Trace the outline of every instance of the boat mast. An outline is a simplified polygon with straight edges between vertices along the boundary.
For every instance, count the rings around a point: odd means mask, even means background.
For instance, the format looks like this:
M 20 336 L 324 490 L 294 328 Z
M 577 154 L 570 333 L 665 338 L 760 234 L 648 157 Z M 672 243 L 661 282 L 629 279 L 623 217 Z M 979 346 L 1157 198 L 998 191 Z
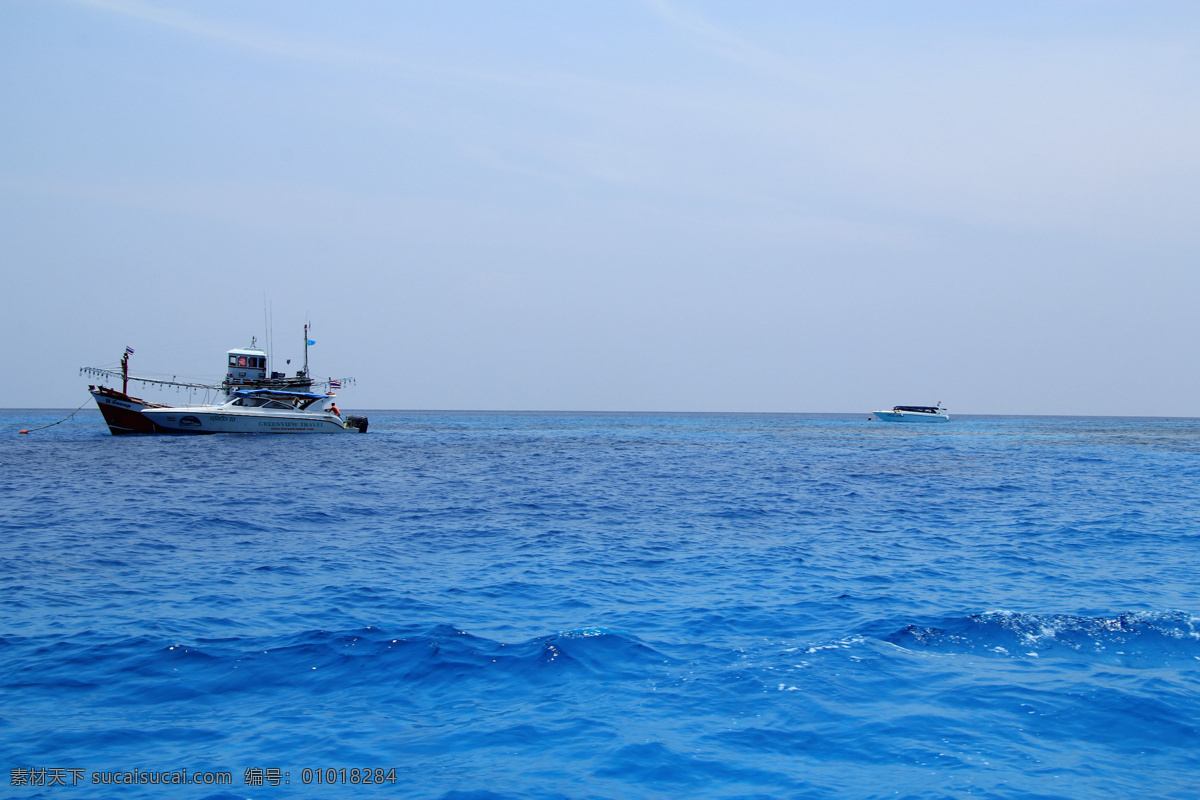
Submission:
M 308 348 L 309 336 L 308 332 L 309 326 L 306 322 L 304 328 L 305 348 L 304 352 L 305 356 L 304 367 L 304 376 L 308 377 Z
M 123 386 L 122 393 L 126 395 L 128 394 L 128 367 L 129 353 L 127 349 L 121 361 Z

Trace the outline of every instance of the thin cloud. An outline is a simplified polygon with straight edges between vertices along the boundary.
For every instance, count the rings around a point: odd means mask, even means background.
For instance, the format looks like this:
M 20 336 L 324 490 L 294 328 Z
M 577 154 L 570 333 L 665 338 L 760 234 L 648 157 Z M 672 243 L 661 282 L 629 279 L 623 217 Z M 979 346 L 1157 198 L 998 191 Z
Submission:
M 827 79 L 798 68 L 794 63 L 713 23 L 703 16 L 689 9 L 683 8 L 667 0 L 646 0 L 648 8 L 663 21 L 689 37 L 697 45 L 726 59 L 757 71 L 815 87 L 830 88 L 834 85 Z
M 361 46 L 345 47 L 220 24 L 183 10 L 162 8 L 135 0 L 73 0 L 78 4 L 152 23 L 196 36 L 258 52 L 298 61 L 324 64 L 370 67 L 388 72 L 476 83 L 500 84 L 529 87 L 562 84 L 574 85 L 590 81 L 570 75 L 505 72 L 465 68 L 455 65 L 438 64 L 402 58 Z
M 380 57 L 369 53 L 339 48 L 220 25 L 179 9 L 157 7 L 133 0 L 75 0 L 80 4 L 160 25 L 201 37 L 236 45 L 248 49 L 299 60 L 326 62 L 375 63 L 381 61 Z

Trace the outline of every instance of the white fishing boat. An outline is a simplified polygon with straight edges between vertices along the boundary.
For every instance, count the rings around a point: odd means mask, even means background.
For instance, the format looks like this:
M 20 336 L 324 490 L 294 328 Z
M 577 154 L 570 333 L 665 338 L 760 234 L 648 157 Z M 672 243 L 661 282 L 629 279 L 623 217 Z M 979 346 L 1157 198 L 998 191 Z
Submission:
M 129 374 L 129 360 L 134 351 L 127 347 L 118 369 L 86 367 L 79 372 L 99 379 L 99 384 L 88 387 L 113 435 L 141 433 L 182 433 L 199 426 L 205 429 L 190 431 L 200 433 L 224 432 L 283 432 L 288 426 L 281 423 L 278 431 L 255 424 L 255 430 L 216 430 L 210 425 L 195 425 L 192 420 L 204 421 L 194 413 L 214 414 L 214 408 L 266 408 L 268 402 L 287 403 L 291 411 L 303 411 L 306 416 L 296 420 L 295 432 L 312 432 L 325 426 L 315 425 L 314 411 L 307 409 L 316 402 L 311 398 L 330 399 L 335 395 L 314 393 L 314 389 L 340 389 L 342 385 L 355 383 L 353 378 L 315 380 L 308 371 L 309 327 L 305 325 L 304 366 L 292 376 L 268 369 L 268 354 L 258 347 L 253 337 L 250 346 L 227 351 L 227 372 L 221 381 L 183 381 L 174 376 L 138 376 Z M 185 404 L 156 402 L 129 395 L 129 385 L 132 381 L 148 388 L 173 389 L 201 401 Z M 237 393 L 246 389 L 269 390 L 292 395 L 308 395 L 308 403 L 293 396 L 283 399 L 276 397 L 238 397 Z M 366 432 L 366 417 L 350 416 L 346 418 L 350 429 Z M 121 389 L 110 388 L 103 383 L 120 380 Z M 144 412 L 171 411 L 168 415 L 149 415 Z M 239 424 L 245 427 L 249 420 L 241 420 Z M 285 410 L 272 406 L 269 410 L 280 411 Z
M 896 422 L 950 422 L 950 417 L 946 409 L 942 408 L 940 401 L 935 407 L 922 406 L 895 406 L 889 411 L 880 410 L 872 412 L 877 420 Z
M 335 395 L 261 388 L 235 390 L 230 400 L 220 405 L 147 408 L 140 412 L 163 432 L 185 434 L 242 433 L 287 433 L 294 434 L 366 432 L 367 419 L 356 416 L 342 418 L 335 402 Z

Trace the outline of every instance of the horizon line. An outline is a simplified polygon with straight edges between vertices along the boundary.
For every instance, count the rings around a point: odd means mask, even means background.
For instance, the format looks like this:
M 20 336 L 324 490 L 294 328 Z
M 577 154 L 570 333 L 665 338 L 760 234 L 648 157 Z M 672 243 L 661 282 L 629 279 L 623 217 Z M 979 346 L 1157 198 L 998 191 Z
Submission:
M 854 417 L 865 415 L 870 418 L 875 411 L 742 411 L 716 410 L 694 411 L 660 410 L 546 409 L 489 409 L 383 408 L 355 408 L 363 413 L 373 412 L 399 414 L 474 414 L 497 415 L 507 414 L 530 415 L 542 414 L 551 415 L 604 415 L 649 416 L 655 415 L 678 416 L 698 415 L 713 416 L 759 416 L 764 417 L 799 416 Z M 950 418 L 984 418 L 1003 417 L 1026 418 L 1118 419 L 1200 420 L 1200 416 L 1157 414 L 1086 414 L 958 412 Z M 69 411 L 70 407 L 0 407 L 0 412 L 32 412 Z M 100 413 L 99 409 L 80 407 L 76 412 Z

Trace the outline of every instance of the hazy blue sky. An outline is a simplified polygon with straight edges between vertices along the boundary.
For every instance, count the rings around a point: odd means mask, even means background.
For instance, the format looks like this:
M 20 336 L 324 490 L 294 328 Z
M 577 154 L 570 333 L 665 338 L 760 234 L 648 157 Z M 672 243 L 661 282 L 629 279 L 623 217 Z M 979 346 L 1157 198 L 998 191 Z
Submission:
M 476 2 L 6 2 L 0 3 L 0 239 L 5 375 L 0 406 L 76 406 L 87 398 L 78 367 L 114 363 L 131 344 L 137 371 L 220 376 L 225 350 L 264 336 L 264 303 L 272 308 L 276 360 L 300 356 L 303 320 L 314 323 L 313 371 L 360 381 L 342 394 L 343 408 L 385 408 L 866 412 L 884 405 L 943 401 L 954 412 L 1200 416 L 1200 3 L 1104 2 Z

